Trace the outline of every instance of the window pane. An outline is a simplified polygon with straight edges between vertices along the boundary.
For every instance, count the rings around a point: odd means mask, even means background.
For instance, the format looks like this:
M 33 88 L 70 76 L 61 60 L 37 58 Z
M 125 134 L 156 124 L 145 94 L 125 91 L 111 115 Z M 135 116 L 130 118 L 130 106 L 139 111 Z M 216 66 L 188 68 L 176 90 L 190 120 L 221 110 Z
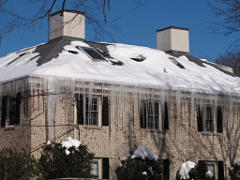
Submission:
M 86 53 L 88 53 L 88 56 L 89 54 L 92 58 L 101 60 L 105 60 L 102 56 L 95 51 L 95 50 L 87 48 L 83 48 Z
M 85 100 L 85 124 L 88 125 L 98 125 L 98 98 L 96 97 L 90 97 L 92 98 L 86 97 Z
M 212 107 L 206 107 L 206 122 L 205 120 L 206 127 L 206 131 L 213 131 L 214 130 L 214 126 L 213 115 Z
M 213 164 L 207 163 L 207 169 L 208 167 L 207 175 L 211 178 L 215 178 L 216 177 L 215 174 L 215 165 Z
M 159 125 L 159 106 L 158 102 L 149 101 L 145 100 L 144 99 L 141 103 L 141 110 L 140 108 L 141 114 L 141 121 L 142 127 L 142 128 L 157 129 L 158 129 Z M 144 123 L 144 127 L 143 124 Z M 145 121 L 143 122 L 142 121 Z
M 92 161 L 91 164 L 91 175 L 95 176 L 93 177 L 98 177 L 98 161 Z

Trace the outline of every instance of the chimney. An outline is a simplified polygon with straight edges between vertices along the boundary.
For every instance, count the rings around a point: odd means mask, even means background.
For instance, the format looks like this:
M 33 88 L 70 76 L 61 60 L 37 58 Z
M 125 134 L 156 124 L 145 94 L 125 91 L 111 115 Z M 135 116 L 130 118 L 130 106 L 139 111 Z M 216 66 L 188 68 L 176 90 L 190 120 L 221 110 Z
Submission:
M 161 29 L 157 30 L 157 49 L 165 51 L 175 51 L 188 53 L 190 52 L 189 45 L 189 30 L 188 28 L 184 28 L 171 26 Z
M 65 11 L 59 11 L 52 14 L 50 16 L 51 23 L 50 24 L 50 38 L 51 40 L 62 36 L 66 36 L 71 37 L 85 39 L 85 13 L 84 13 L 77 11 L 67 10 L 63 10 Z

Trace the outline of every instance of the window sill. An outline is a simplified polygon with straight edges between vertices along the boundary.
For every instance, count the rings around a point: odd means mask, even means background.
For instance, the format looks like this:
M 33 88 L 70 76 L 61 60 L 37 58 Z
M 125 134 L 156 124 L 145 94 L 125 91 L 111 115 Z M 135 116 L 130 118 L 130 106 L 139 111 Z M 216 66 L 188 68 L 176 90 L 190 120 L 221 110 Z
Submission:
M 152 132 L 157 133 L 164 133 L 169 131 L 167 130 L 154 129 L 144 128 L 140 128 L 141 131 L 151 132 L 154 133 Z
M 223 133 L 216 132 L 212 132 L 208 131 L 202 132 L 199 131 L 197 132 L 203 135 L 222 135 Z
M 102 126 L 94 125 L 79 125 L 78 123 L 78 127 L 81 127 L 87 129 L 102 129 Z
M 7 131 L 10 131 L 15 130 L 15 125 L 9 125 L 4 127 L 5 129 L 3 130 Z

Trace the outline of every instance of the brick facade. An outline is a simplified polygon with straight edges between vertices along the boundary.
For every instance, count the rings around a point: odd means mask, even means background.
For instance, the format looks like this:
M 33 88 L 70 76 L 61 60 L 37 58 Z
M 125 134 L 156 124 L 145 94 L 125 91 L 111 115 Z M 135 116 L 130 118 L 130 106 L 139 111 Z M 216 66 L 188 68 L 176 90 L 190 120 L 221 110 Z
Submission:
M 140 127 L 140 102 L 142 90 L 140 89 L 133 91 L 129 88 L 130 92 L 122 93 L 123 88 L 118 89 L 110 86 L 98 85 L 94 85 L 92 91 L 84 91 L 84 86 L 77 88 L 72 92 L 52 94 L 40 88 L 35 88 L 31 89 L 31 94 L 28 100 L 29 106 L 29 117 L 25 117 L 23 113 L 23 101 L 21 101 L 21 120 L 20 124 L 9 129 L 6 127 L 0 129 L 0 147 L 23 147 L 31 151 L 36 157 L 40 157 L 41 147 L 49 140 L 54 140 L 59 141 L 64 140 L 69 136 L 78 139 L 88 146 L 89 150 L 93 152 L 97 158 L 101 158 L 108 157 L 110 161 L 110 179 L 116 179 L 116 169 L 120 164 L 121 159 L 127 154 L 138 146 L 143 145 L 162 159 L 169 159 L 170 163 L 170 179 L 175 179 L 177 171 L 183 162 L 190 160 L 196 162 L 199 160 L 216 161 L 224 161 L 225 176 L 227 177 L 229 168 L 231 162 L 239 162 L 240 158 L 238 150 L 240 135 L 239 129 L 240 117 L 240 102 L 239 98 L 234 97 L 230 99 L 224 96 L 215 96 L 200 94 L 191 95 L 191 93 L 181 93 L 180 95 L 175 92 L 167 92 L 167 99 L 169 106 L 169 130 L 144 129 Z M 109 126 L 102 126 L 100 121 L 98 126 L 77 125 L 77 111 L 76 106 L 75 93 L 94 94 L 100 97 L 104 95 L 109 97 Z M 208 103 L 209 99 L 213 99 L 226 107 L 223 114 L 223 132 L 219 134 L 216 130 L 216 118 L 214 118 L 214 132 L 199 132 L 197 126 L 197 105 L 199 99 L 203 99 Z M 161 101 L 161 95 L 156 91 L 145 89 L 148 94 L 156 94 L 155 99 Z M 227 108 L 226 102 L 230 102 L 232 108 Z M 53 106 L 49 114 L 49 106 Z M 54 101 L 56 104 L 50 104 Z

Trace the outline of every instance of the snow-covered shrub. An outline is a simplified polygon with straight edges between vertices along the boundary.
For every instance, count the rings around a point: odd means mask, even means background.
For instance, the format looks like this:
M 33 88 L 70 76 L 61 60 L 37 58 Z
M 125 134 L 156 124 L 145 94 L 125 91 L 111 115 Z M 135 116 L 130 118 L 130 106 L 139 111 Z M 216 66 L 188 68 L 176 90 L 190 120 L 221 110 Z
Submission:
M 229 167 L 229 174 L 231 178 L 231 179 L 236 180 L 240 180 L 240 164 L 235 163 L 233 164 L 232 165 L 230 169 Z
M 66 141 L 64 141 L 61 143 L 48 143 L 44 148 L 40 158 L 39 161 L 40 168 L 43 178 L 48 179 L 56 178 L 77 177 L 91 177 L 90 170 L 90 161 L 93 159 L 94 155 L 88 151 L 87 146 L 80 143 L 82 142 L 75 140 L 69 137 Z
M 121 162 L 121 166 L 116 170 L 117 175 L 119 180 L 147 180 L 145 179 L 151 180 L 160 179 L 161 173 L 161 161 L 157 159 L 157 157 L 153 155 L 151 151 L 149 151 L 146 147 L 142 146 L 139 146 L 134 152 L 129 154 L 123 158 Z
M 0 179 L 3 180 L 15 180 L 13 179 L 20 180 L 25 180 L 39 175 L 39 172 L 37 166 L 37 161 L 29 153 L 22 151 L 16 151 L 9 149 L 4 149 L 0 151 Z
M 177 180 L 212 180 L 215 178 L 209 176 L 209 171 L 206 164 L 201 162 L 197 164 L 191 161 L 187 161 L 182 164 L 180 170 L 179 169 Z

